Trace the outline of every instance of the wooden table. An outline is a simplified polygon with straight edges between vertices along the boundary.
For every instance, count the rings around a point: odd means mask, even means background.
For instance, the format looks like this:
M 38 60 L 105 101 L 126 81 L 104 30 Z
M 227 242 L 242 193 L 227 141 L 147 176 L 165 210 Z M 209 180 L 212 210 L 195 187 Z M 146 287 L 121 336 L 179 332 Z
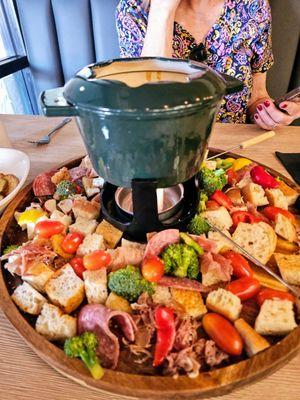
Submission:
M 22 340 L 0 311 L 0 400 L 8 398 L 12 400 L 60 400 L 64 399 L 81 400 L 120 400 L 124 397 L 105 394 L 101 395 L 89 389 L 84 388 L 64 377 L 42 361 Z M 36 147 L 26 142 L 31 138 L 36 138 L 43 135 L 61 119 L 47 119 L 43 117 L 21 116 L 0 116 L 0 122 L 3 122 L 14 147 L 24 151 L 28 154 L 31 160 L 31 168 L 28 180 L 32 180 L 38 173 L 85 154 L 84 147 L 74 121 L 65 127 L 60 133 L 56 134 L 50 144 L 46 146 Z M 299 378 L 300 366 L 300 354 L 287 365 L 274 374 L 260 382 L 222 397 L 225 400 L 263 400 L 271 398 L 275 400 L 300 400 L 300 382 Z M 300 152 L 300 127 L 288 127 L 278 131 L 276 137 L 239 153 L 245 156 L 251 157 L 287 175 L 287 173 L 275 157 L 274 151 L 279 150 L 283 152 Z M 215 126 L 210 146 L 224 149 L 249 137 L 262 132 L 254 126 L 220 124 Z

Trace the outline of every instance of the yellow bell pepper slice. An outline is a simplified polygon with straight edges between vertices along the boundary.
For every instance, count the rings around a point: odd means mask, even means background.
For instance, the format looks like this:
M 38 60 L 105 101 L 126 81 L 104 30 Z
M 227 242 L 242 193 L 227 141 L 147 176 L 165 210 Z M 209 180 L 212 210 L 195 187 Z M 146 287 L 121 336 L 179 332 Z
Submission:
M 53 251 L 63 258 L 67 260 L 71 259 L 71 258 L 75 256 L 66 252 L 62 249 L 61 245 L 63 241 L 65 236 L 62 234 L 56 234 L 52 236 L 50 240 L 52 245 Z
M 30 209 L 25 211 L 20 214 L 17 221 L 20 226 L 22 226 L 32 223 L 34 224 L 38 219 L 47 214 L 41 209 L 36 208 L 38 209 L 36 209 Z
M 229 157 L 223 160 L 223 161 L 227 163 L 233 163 L 237 160 L 231 157 Z
M 235 171 L 237 171 L 246 166 L 252 163 L 252 161 L 246 158 L 237 158 L 233 163 L 232 169 Z

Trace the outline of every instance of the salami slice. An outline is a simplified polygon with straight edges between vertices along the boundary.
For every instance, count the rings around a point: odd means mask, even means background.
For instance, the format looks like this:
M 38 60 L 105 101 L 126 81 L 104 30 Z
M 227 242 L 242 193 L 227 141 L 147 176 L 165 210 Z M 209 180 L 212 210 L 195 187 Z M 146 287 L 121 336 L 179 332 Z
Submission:
M 56 190 L 55 184 L 51 181 L 51 177 L 58 171 L 51 171 L 49 172 L 43 173 L 38 175 L 34 180 L 33 185 L 33 191 L 35 196 L 38 197 L 49 196 L 53 196 Z
M 196 291 L 205 293 L 211 290 L 212 289 L 208 287 L 201 284 L 200 282 L 186 278 L 180 278 L 169 276 L 163 276 L 158 283 L 159 286 L 172 287 L 179 289 Z
M 99 304 L 91 304 L 83 307 L 80 312 L 78 318 L 78 332 L 80 334 L 86 331 L 94 332 L 96 334 L 99 343 L 97 352 L 100 357 L 102 365 L 107 368 L 116 368 L 119 359 L 120 347 L 118 338 L 110 329 L 110 323 L 115 323 L 120 327 L 123 334 L 128 341 L 134 341 L 137 328 L 131 316 L 125 312 L 111 310 L 103 305 Z
M 180 237 L 179 230 L 175 229 L 168 229 L 157 233 L 148 241 L 144 255 L 144 259 L 159 256 L 165 248 L 171 244 L 174 244 L 179 242 L 180 241 Z

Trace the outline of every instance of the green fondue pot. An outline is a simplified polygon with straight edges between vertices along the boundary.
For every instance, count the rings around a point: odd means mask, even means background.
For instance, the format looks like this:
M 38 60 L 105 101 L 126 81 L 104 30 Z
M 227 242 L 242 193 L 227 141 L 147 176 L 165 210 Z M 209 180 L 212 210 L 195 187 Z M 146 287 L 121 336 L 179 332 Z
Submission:
M 132 179 L 156 179 L 159 187 L 167 187 L 186 181 L 199 171 L 210 133 L 223 96 L 241 90 L 243 86 L 240 81 L 214 71 L 210 68 L 198 62 L 159 58 L 137 58 L 135 59 L 120 59 L 89 65 L 77 73 L 64 87 L 45 91 L 40 95 L 43 112 L 48 116 L 77 116 L 78 125 L 88 153 L 95 169 L 103 179 L 117 186 L 130 187 Z

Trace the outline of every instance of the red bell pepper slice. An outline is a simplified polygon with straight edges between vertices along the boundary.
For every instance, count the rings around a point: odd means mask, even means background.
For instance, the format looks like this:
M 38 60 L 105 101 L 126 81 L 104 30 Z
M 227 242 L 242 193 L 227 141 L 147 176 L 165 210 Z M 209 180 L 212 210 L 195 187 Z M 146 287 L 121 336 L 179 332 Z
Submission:
M 242 255 L 234 251 L 230 250 L 222 254 L 226 259 L 230 260 L 233 270 L 233 275 L 239 278 L 246 276 L 251 277 L 253 277 L 253 271 L 248 262 Z
M 249 212 L 243 211 L 237 211 L 233 213 L 232 212 L 231 218 L 232 216 L 233 225 L 236 227 L 240 222 L 254 224 L 252 223 L 257 222 L 255 217 Z
M 284 300 L 288 300 L 294 303 L 295 303 L 295 297 L 290 293 L 272 289 L 268 288 L 262 288 L 258 294 L 257 293 L 256 300 L 257 303 L 260 307 L 264 302 L 264 301 L 269 299 Z
M 236 183 L 237 179 L 237 175 L 236 171 L 235 171 L 231 168 L 229 168 L 226 172 L 227 177 L 227 181 L 228 185 L 232 186 L 233 185 Z
M 219 205 L 223 206 L 227 209 L 230 210 L 233 206 L 233 204 L 230 198 L 224 193 L 220 190 L 216 190 L 211 197 L 211 201 L 212 200 L 216 201 Z
M 157 338 L 154 357 L 153 366 L 156 367 L 162 364 L 162 363 L 171 350 L 173 346 L 175 339 L 175 322 L 173 310 L 169 308 L 165 307 L 160 307 L 155 310 L 154 316 L 157 332 Z
M 294 215 L 290 212 L 281 208 L 273 206 L 268 206 L 263 209 L 263 214 L 269 219 L 273 221 L 274 221 L 277 215 L 280 214 L 284 215 L 287 218 L 294 224 L 296 224 L 296 219 Z
M 266 171 L 262 166 L 255 166 L 250 170 L 250 174 L 252 179 L 254 183 L 258 184 L 264 188 L 265 189 L 277 188 L 279 186 L 279 182 L 272 176 L 268 173 Z

